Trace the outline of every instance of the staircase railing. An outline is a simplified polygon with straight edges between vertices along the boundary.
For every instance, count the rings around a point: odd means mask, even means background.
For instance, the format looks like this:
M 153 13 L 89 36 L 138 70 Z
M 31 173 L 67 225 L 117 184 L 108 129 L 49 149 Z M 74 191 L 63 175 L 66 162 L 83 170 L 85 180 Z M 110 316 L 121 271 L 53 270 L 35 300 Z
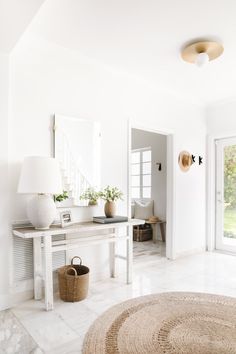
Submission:
M 57 139 L 59 140 L 57 145 L 56 156 L 59 162 L 62 176 L 63 189 L 67 191 L 70 199 L 72 199 L 73 205 L 79 205 L 83 206 L 87 205 L 87 202 L 79 199 L 81 195 L 87 188 L 91 187 L 91 184 L 81 171 L 75 158 L 73 153 L 68 139 L 65 133 L 60 129 L 57 133 Z

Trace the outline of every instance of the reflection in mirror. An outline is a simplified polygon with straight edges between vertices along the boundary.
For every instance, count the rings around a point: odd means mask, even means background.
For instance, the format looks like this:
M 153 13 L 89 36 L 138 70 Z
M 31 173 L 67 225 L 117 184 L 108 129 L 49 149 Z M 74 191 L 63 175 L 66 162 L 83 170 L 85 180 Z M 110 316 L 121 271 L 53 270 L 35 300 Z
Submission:
M 54 135 L 54 155 L 59 161 L 61 170 L 64 190 L 68 191 L 69 199 L 63 202 L 58 205 L 62 207 L 69 206 L 88 206 L 88 201 L 79 199 L 81 195 L 87 188 L 91 187 L 100 188 L 100 143 L 101 141 L 100 126 L 99 122 L 90 121 L 88 120 L 63 116 L 55 114 Z

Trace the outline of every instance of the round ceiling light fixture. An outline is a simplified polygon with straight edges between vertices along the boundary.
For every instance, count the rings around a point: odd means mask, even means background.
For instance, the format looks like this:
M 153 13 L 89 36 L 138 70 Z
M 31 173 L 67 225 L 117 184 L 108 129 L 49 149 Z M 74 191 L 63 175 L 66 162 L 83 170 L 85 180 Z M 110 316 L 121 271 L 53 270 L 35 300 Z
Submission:
M 210 41 L 199 41 L 186 46 L 182 51 L 181 56 L 182 54 L 182 59 L 186 61 L 187 62 L 195 64 L 199 67 L 201 67 L 208 63 L 208 62 L 217 58 L 223 53 L 224 49 L 221 43 Z

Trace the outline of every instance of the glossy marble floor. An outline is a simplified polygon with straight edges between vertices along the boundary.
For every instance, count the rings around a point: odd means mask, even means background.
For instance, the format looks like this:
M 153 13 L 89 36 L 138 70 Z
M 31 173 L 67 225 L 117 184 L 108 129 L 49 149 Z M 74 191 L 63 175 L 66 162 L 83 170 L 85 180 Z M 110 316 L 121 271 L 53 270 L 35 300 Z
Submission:
M 152 239 L 151 241 L 139 242 L 133 242 L 133 246 L 134 264 L 138 264 L 144 262 L 156 261 L 159 257 L 165 257 L 166 253 L 166 250 L 165 243 L 158 241 L 157 244 L 153 243 Z
M 19 305 L 10 312 L 17 318 L 37 345 L 36 350 L 34 347 L 34 353 L 67 354 L 71 354 L 80 353 L 84 336 L 92 322 L 104 311 L 113 305 L 130 298 L 153 293 L 173 291 L 184 291 L 205 292 L 226 295 L 236 297 L 236 257 L 217 253 L 204 253 L 190 256 L 174 261 L 169 261 L 161 255 L 161 244 L 154 246 L 159 248 L 160 254 L 145 255 L 145 251 L 141 251 L 142 255 L 135 257 L 134 264 L 134 279 L 132 285 L 125 285 L 123 276 L 119 276 L 119 278 L 106 280 L 91 284 L 88 298 L 82 302 L 76 303 L 65 303 L 56 298 L 54 311 L 49 312 L 45 312 L 43 302 L 31 300 Z M 139 244 L 137 247 L 145 248 L 149 244 L 143 245 Z M 26 351 L 20 351 L 20 354 L 31 353 Z

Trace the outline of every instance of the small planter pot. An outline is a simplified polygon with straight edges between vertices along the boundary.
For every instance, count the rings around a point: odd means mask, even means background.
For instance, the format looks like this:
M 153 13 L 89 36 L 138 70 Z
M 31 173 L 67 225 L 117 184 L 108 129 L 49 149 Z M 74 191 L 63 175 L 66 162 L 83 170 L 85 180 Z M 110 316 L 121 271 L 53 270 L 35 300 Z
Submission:
M 105 204 L 104 209 L 105 215 L 107 218 L 111 218 L 115 216 L 116 214 L 116 206 L 115 202 L 111 201 L 107 201 Z
M 88 206 L 94 206 L 98 205 L 98 202 L 94 200 L 89 200 Z

